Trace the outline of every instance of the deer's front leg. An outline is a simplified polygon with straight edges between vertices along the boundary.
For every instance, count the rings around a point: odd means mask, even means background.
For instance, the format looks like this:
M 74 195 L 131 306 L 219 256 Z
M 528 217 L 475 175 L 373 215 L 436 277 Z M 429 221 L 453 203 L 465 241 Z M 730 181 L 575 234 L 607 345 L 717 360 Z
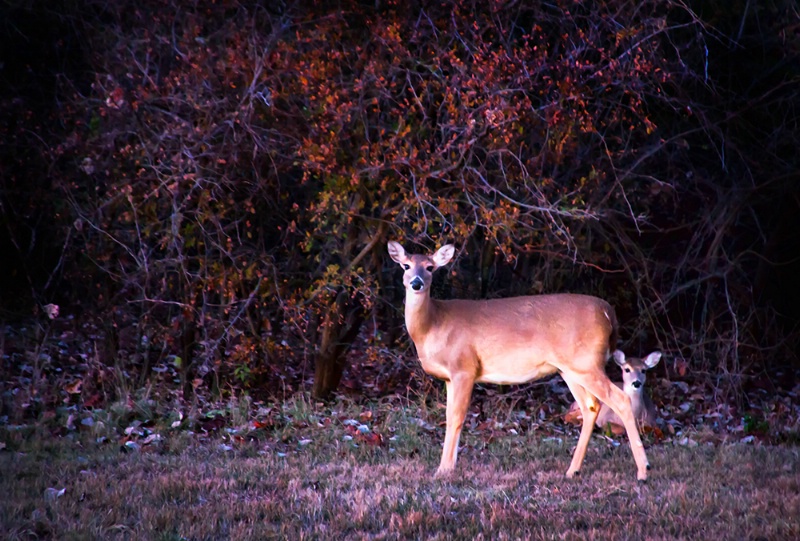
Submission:
M 446 420 L 446 432 L 440 465 L 437 472 L 437 477 L 446 474 L 453 470 L 457 459 L 458 442 L 470 401 L 474 382 L 474 378 L 466 374 L 455 374 L 446 384 L 447 399 Z

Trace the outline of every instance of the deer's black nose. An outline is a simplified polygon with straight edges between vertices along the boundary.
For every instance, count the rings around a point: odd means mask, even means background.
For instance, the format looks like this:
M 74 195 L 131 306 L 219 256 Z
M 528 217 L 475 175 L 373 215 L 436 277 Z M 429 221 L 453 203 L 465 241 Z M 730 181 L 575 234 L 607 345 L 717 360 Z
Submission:
M 641 382 L 637 380 L 632 383 L 633 387 L 637 389 L 641 387 L 642 385 L 642 383 Z
M 410 284 L 411 288 L 415 291 L 419 291 L 423 289 L 424 285 L 424 284 L 423 280 L 418 276 L 416 276 L 411 280 Z

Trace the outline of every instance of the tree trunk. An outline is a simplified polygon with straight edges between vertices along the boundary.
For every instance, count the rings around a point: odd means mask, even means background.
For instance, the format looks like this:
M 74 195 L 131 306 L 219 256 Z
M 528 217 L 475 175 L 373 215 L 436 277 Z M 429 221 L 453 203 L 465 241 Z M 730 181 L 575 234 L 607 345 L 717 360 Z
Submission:
M 183 316 L 181 339 L 182 353 L 180 372 L 184 400 L 191 400 L 194 392 L 193 382 L 194 366 L 194 349 L 197 342 L 197 327 L 194 320 L 194 316 L 189 310 L 185 310 Z
M 351 299 L 347 289 L 341 289 L 333 305 L 324 318 L 320 348 L 315 360 L 315 376 L 313 392 L 314 397 L 321 399 L 329 398 L 339 385 L 346 363 L 346 354 L 350 346 L 357 336 L 364 318 L 364 311 L 358 302 Z
M 321 330 L 320 347 L 315 360 L 315 378 L 313 394 L 316 398 L 327 399 L 338 387 L 346 364 L 346 354 L 349 348 L 358 335 L 366 314 L 360 302 L 352 297 L 347 287 L 341 286 L 335 300 L 325 314 Z M 343 272 L 349 272 L 354 269 L 382 243 L 387 229 L 387 222 L 383 219 L 379 224 L 376 232 L 358 254 L 351 258 Z M 355 220 L 351 225 L 342 253 L 353 254 L 364 231 Z M 353 208 L 357 208 L 358 204 L 354 203 Z M 371 271 L 376 272 L 380 267 Z

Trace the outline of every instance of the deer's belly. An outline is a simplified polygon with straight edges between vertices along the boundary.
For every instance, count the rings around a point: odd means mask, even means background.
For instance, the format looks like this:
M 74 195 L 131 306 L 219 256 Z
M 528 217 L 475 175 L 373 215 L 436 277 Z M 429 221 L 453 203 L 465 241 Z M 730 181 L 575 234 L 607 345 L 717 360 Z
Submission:
M 526 371 L 510 370 L 509 369 L 484 372 L 476 381 L 480 382 L 498 384 L 520 384 L 539 379 L 555 373 L 556 370 L 548 366 L 540 367 Z
M 507 354 L 500 358 L 484 360 L 481 364 L 481 371 L 476 381 L 497 384 L 519 384 L 538 379 L 555 373 L 557 369 L 551 364 L 531 359 L 530 352 L 521 351 L 517 354 Z

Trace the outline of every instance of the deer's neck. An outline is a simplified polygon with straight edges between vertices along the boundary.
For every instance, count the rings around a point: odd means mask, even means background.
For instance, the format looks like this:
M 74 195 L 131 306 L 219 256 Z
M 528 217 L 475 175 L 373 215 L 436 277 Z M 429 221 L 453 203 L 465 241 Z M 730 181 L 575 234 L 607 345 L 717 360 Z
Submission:
M 405 321 L 407 329 L 415 345 L 422 343 L 434 322 L 437 309 L 436 303 L 430 297 L 430 293 L 419 294 L 407 290 L 405 304 Z
M 631 404 L 634 412 L 634 415 L 637 419 L 640 418 L 645 408 L 644 405 L 644 392 L 642 388 L 639 389 L 631 388 L 626 391 L 631 400 Z

